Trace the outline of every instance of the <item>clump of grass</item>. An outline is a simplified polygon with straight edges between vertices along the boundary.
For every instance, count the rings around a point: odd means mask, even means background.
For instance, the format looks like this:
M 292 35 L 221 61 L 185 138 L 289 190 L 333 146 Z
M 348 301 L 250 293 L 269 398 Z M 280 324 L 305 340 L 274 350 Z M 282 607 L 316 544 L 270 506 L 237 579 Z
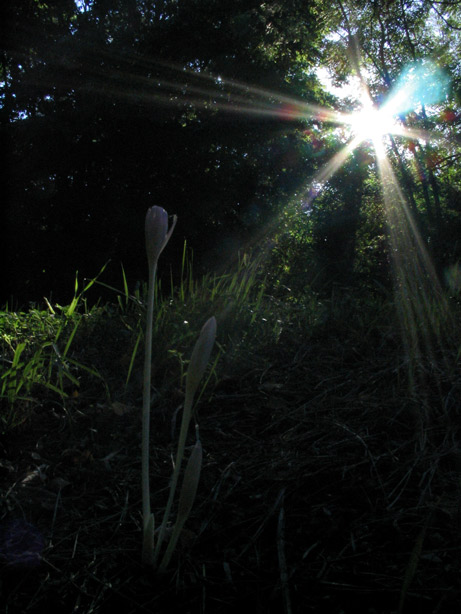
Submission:
M 145 333 L 143 329 L 148 290 L 148 284 L 138 284 L 132 292 L 122 267 L 122 283 L 119 289 L 108 286 L 102 279 L 105 265 L 96 277 L 81 284 L 76 275 L 73 296 L 68 305 L 51 304 L 46 298 L 43 305 L 33 307 L 28 311 L 12 311 L 6 308 L 0 312 L 0 428 L 4 433 L 26 422 L 34 406 L 56 399 L 65 407 L 69 399 L 74 399 L 83 392 L 88 395 L 90 380 L 103 390 L 106 401 L 120 400 L 131 405 L 136 404 L 143 369 L 141 350 Z M 154 287 L 155 305 L 152 321 L 152 334 L 155 340 L 152 351 L 152 371 L 156 376 L 160 394 L 167 393 L 180 366 L 180 382 L 185 378 L 189 349 L 194 342 L 195 331 L 201 326 L 204 312 L 215 313 L 220 331 L 220 362 L 217 366 L 222 369 L 239 362 L 239 355 L 246 364 L 246 356 L 274 343 L 286 332 L 294 329 L 297 325 L 284 301 L 268 297 L 264 278 L 259 271 L 259 262 L 248 255 L 242 256 L 234 267 L 221 274 L 206 274 L 198 278 L 194 277 L 191 254 L 184 243 L 182 274 L 179 286 L 167 288 L 156 278 Z M 114 300 L 89 306 L 85 296 L 94 284 L 114 291 Z
M 57 305 L 53 306 L 45 298 L 46 310 L 35 307 L 26 312 L 12 312 L 7 309 L 0 311 L 0 360 L 2 364 L 2 373 L 0 377 L 0 429 L 5 433 L 26 421 L 30 407 L 36 402 L 37 396 L 44 396 L 40 391 L 44 389 L 56 395 L 61 401 L 65 401 L 71 394 L 77 395 L 80 385 L 79 373 L 85 372 L 102 381 L 100 374 L 93 368 L 83 364 L 72 357 L 71 349 L 83 320 L 90 315 L 84 300 L 84 294 L 96 283 L 97 277 L 87 282 L 79 293 L 78 274 L 75 280 L 73 300 L 66 306 Z M 82 311 L 78 309 L 81 304 L 85 305 Z M 104 265 L 99 274 L 103 273 Z

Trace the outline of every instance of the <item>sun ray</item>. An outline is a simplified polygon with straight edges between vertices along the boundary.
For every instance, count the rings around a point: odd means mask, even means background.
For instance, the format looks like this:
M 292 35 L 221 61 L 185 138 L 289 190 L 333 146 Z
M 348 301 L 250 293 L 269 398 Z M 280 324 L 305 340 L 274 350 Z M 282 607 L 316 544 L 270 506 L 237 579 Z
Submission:
M 356 137 L 347 144 L 328 161 L 318 172 L 310 182 L 307 191 L 306 189 L 307 196 L 304 201 L 305 207 L 309 207 L 314 198 L 322 188 L 332 177 L 345 162 L 360 143 L 359 137 Z M 317 186 L 315 190 L 313 186 Z
M 441 286 L 432 261 L 388 159 L 385 157 L 377 161 L 388 227 L 394 277 L 395 302 L 401 325 L 401 333 L 405 348 L 411 394 L 424 391 L 425 371 L 429 363 L 433 371 L 433 377 L 438 378 L 438 373 L 449 373 L 453 368 L 452 360 L 445 350 L 450 344 L 450 336 L 455 327 L 448 303 Z M 430 407 L 421 407 L 422 413 L 419 417 L 422 421 Z
M 108 71 L 106 67 L 94 66 L 91 81 L 88 86 L 91 90 L 116 99 L 123 99 L 140 104 L 179 107 L 185 106 L 208 111 L 219 111 L 227 113 L 281 119 L 285 121 L 314 120 L 341 125 L 342 117 L 337 111 L 320 105 L 311 104 L 297 98 L 213 73 L 192 64 L 188 66 L 136 56 L 118 57 L 106 53 L 105 60 L 108 64 L 114 64 L 118 67 Z M 136 74 L 136 70 L 142 68 L 142 74 Z

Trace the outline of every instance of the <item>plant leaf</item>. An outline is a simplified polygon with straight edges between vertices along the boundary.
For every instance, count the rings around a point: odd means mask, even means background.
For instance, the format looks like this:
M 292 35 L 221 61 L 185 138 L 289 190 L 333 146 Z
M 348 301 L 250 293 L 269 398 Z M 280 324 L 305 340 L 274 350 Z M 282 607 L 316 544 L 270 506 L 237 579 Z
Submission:
M 216 319 L 213 315 L 203 326 L 201 330 L 200 335 L 195 345 L 192 353 L 186 380 L 186 398 L 192 405 L 192 398 L 205 371 L 209 360 L 216 336 Z

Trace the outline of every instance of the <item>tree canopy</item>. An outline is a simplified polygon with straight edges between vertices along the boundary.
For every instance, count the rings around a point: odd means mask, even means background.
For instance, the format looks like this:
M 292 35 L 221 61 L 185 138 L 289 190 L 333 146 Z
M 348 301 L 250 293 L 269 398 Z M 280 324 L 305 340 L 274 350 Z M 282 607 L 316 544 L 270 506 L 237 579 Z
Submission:
M 460 121 L 459 2 L 412 1 L 336 0 L 327 6 L 319 0 L 293 2 L 240 0 L 230 3 L 214 0 L 110 0 L 40 2 L 29 0 L 4 7 L 7 36 L 2 50 L 2 133 L 7 144 L 6 183 L 3 236 L 7 276 L 1 299 L 38 300 L 52 292 L 58 300 L 68 295 L 76 269 L 84 276 L 94 276 L 106 261 L 113 260 L 108 280 L 118 280 L 120 261 L 132 282 L 146 277 L 142 224 L 146 209 L 155 203 L 180 217 L 173 244 L 187 240 L 200 262 L 225 262 L 243 247 L 261 242 L 268 227 L 275 240 L 274 254 L 301 241 L 303 258 L 309 253 L 326 278 L 349 282 L 358 271 L 369 277 L 386 268 L 385 230 L 376 164 L 367 144 L 361 145 L 332 175 L 315 184 L 327 162 L 341 150 L 347 139 L 340 124 L 328 121 L 328 110 L 352 111 L 353 100 L 335 98 L 319 80 L 317 68 L 327 67 L 336 86 L 359 72 L 376 104 L 386 99 L 408 67 L 438 65 L 451 83 L 433 105 L 419 104 L 400 115 L 403 125 L 431 134 L 427 139 L 388 139 L 387 153 L 424 239 L 433 252 L 441 273 L 459 257 L 460 216 L 459 125 Z M 288 225 L 280 222 L 288 209 L 297 218 Z

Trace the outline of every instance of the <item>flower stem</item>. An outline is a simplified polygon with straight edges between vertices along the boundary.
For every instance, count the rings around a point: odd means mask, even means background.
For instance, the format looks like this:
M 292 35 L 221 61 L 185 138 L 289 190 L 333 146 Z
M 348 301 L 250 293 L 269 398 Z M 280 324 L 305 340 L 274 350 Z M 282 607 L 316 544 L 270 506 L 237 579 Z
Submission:
M 143 399 L 142 422 L 142 496 L 143 526 L 145 532 L 148 525 L 151 512 L 150 503 L 149 470 L 149 445 L 150 423 L 151 385 L 152 340 L 153 326 L 153 315 L 156 269 L 156 262 L 149 269 L 149 277 L 147 307 L 147 314 L 145 344 L 145 352 L 143 382 Z
M 182 462 L 184 455 L 187 434 L 191 417 L 192 411 L 193 393 L 186 396 L 183 413 L 174 470 L 170 487 L 169 495 L 158 537 L 155 550 L 154 561 L 154 566 L 156 565 L 160 552 L 161 547 L 164 539 L 167 526 L 170 515 L 178 481 Z

